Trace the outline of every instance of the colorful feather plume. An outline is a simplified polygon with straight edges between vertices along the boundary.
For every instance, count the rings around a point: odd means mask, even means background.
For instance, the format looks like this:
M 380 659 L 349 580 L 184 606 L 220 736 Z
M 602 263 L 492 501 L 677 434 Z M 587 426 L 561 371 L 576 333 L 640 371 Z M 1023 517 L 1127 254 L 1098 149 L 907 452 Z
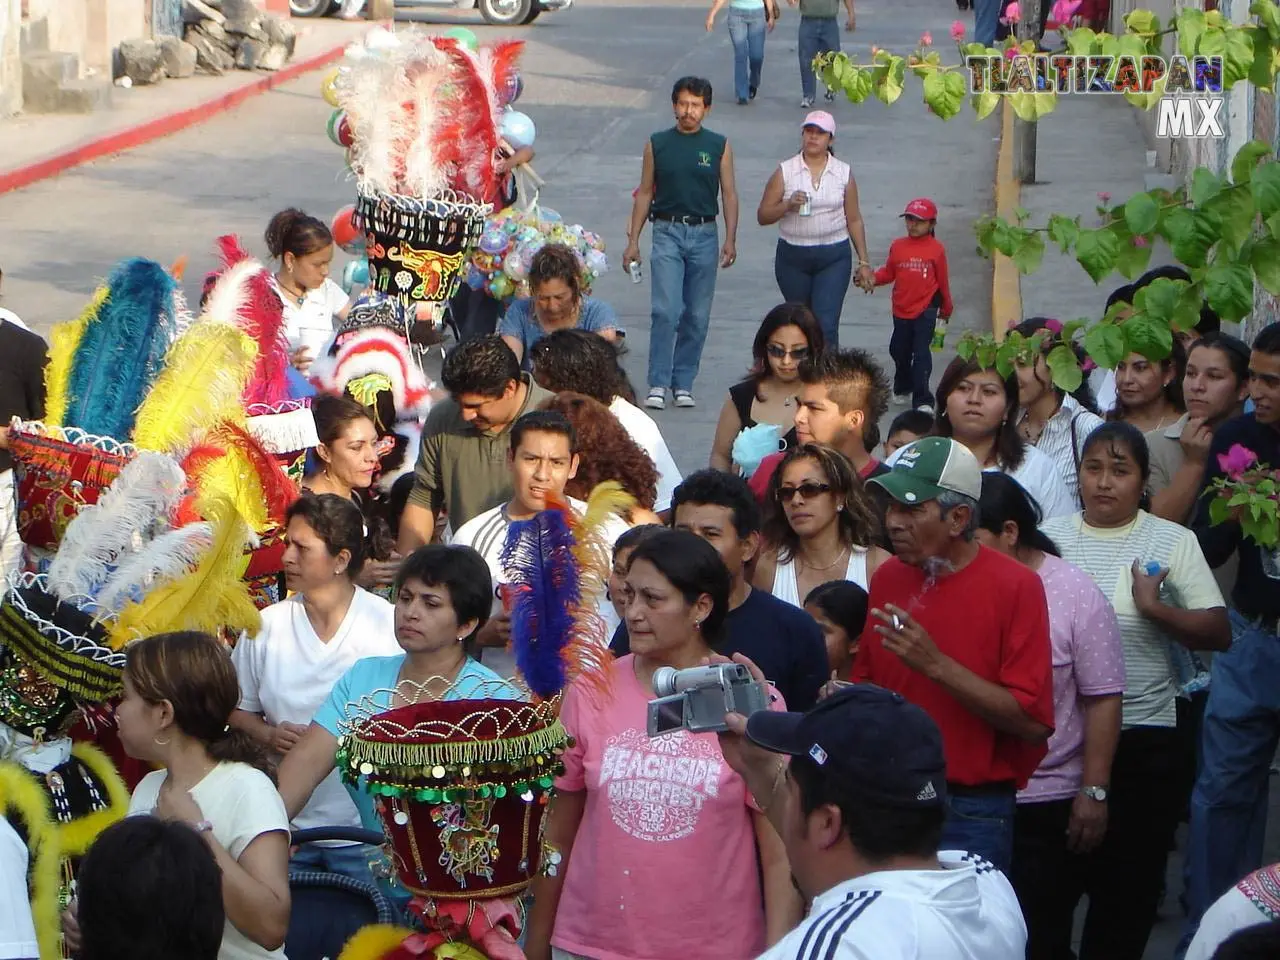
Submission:
M 200 433 L 221 421 L 242 421 L 244 417 L 241 395 L 253 369 L 257 351 L 254 341 L 236 327 L 226 323 L 205 320 L 191 326 L 171 347 L 164 370 L 138 411 L 134 442 L 139 448 L 178 453 L 190 448 Z
M 136 552 L 128 556 L 110 576 L 97 597 L 98 615 L 108 617 L 118 614 L 124 605 L 141 600 L 155 585 L 184 576 L 197 568 L 202 558 L 212 546 L 214 537 L 213 526 L 206 522 L 193 522 L 159 535 Z
M 88 324 L 76 347 L 66 391 L 67 399 L 63 425 L 77 427 L 89 433 L 125 440 L 132 435 L 135 413 L 161 369 L 166 352 L 176 335 L 175 281 L 160 264 L 136 257 L 117 266 L 108 279 L 109 295 L 98 313 L 97 320 Z
M 585 513 L 580 517 L 572 515 L 570 524 L 574 539 L 574 557 L 578 567 L 583 602 L 597 603 L 603 595 L 612 566 L 611 538 L 606 534 L 606 527 L 612 523 L 616 524 L 636 505 L 636 501 L 617 480 L 599 483 L 590 493 Z
M 121 558 L 139 547 L 157 521 L 166 521 L 183 495 L 186 479 L 177 462 L 161 454 L 142 452 L 128 463 L 97 503 L 83 507 L 67 527 L 57 552 L 50 564 L 47 576 L 48 588 L 63 601 L 92 596 Z
M 440 105 L 437 161 L 454 172 L 455 189 L 482 203 L 492 203 L 498 196 L 498 181 L 494 169 L 499 136 L 499 114 L 495 91 L 488 82 L 477 54 L 465 46 L 442 36 L 434 41 L 450 60 L 449 84 L 452 92 Z
M 283 305 L 273 286 L 270 273 L 259 263 L 256 270 L 244 277 L 245 290 L 242 295 L 237 324 L 257 345 L 257 358 L 253 372 L 243 394 L 243 403 L 273 404 L 290 398 L 288 370 L 290 365 L 288 342 L 285 336 Z M 225 272 L 252 259 L 235 235 L 226 235 L 217 239 Z
M 397 419 L 419 419 L 425 416 L 431 404 L 430 384 L 413 358 L 407 342 L 403 337 L 385 328 L 371 327 L 350 334 L 342 339 L 336 353 L 324 355 L 313 362 L 308 374 L 312 382 L 321 391 L 341 395 L 345 390 L 362 405 L 374 406 L 378 390 L 391 391 Z M 379 385 L 370 393 L 361 393 L 358 381 L 376 380 Z M 383 428 L 388 430 L 394 425 L 386 423 Z
M 215 496 L 230 500 L 242 518 L 258 535 L 282 526 L 287 508 L 298 496 L 298 489 L 282 470 L 278 462 L 241 426 L 224 422 L 205 434 L 202 444 L 190 452 L 183 462 L 193 494 L 178 512 L 180 522 L 198 519 L 201 501 Z
M 97 288 L 90 302 L 76 319 L 54 325 L 51 331 L 48 363 L 45 370 L 46 396 L 46 409 L 45 422 L 52 425 L 64 425 L 68 402 L 68 394 L 72 371 L 78 348 L 90 325 L 99 321 L 103 307 L 109 299 L 110 291 L 106 284 Z
M 245 548 L 255 539 L 229 499 L 216 497 L 200 504 L 200 512 L 213 524 L 213 542 L 195 570 L 154 588 L 141 601 L 125 604 L 109 633 L 111 645 L 117 650 L 138 637 L 179 630 L 200 630 L 216 634 L 223 629 L 258 632 L 261 621 L 242 578 L 246 565 Z

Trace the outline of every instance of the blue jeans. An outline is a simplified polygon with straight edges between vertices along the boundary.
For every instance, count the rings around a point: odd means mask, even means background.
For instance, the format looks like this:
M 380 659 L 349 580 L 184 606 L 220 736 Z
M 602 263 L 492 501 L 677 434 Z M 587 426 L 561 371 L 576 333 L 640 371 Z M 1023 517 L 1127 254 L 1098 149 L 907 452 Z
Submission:
M 819 18 L 802 16 L 799 24 L 798 43 L 800 70 L 803 96 L 808 99 L 814 99 L 816 95 L 816 79 L 812 67 L 812 61 L 818 54 L 828 52 L 839 52 L 841 48 L 839 26 L 836 18 Z
M 1262 865 L 1264 832 L 1266 827 L 1270 766 L 1280 739 L 1280 639 L 1275 632 L 1251 622 L 1233 608 L 1230 612 L 1233 640 L 1230 649 L 1214 656 L 1208 702 L 1203 720 L 1201 769 L 1192 794 L 1188 850 L 1189 872 L 1187 942 L 1207 907 L 1242 878 Z
M 893 318 L 894 325 L 890 343 L 890 353 L 895 365 L 893 390 L 895 394 L 911 394 L 913 407 L 925 404 L 934 405 L 929 385 L 932 372 L 931 344 L 939 308 L 929 307 L 915 319 Z
M 692 391 L 708 330 L 719 262 L 719 241 L 716 221 L 694 226 L 655 219 L 650 260 L 651 294 L 651 321 L 648 368 L 648 387 Z
M 315 871 L 341 874 L 364 883 L 376 883 L 375 879 L 369 863 L 379 855 L 377 849 L 367 844 L 346 844 L 338 846 L 325 846 L 314 843 L 302 844 L 289 860 L 289 870 Z
M 994 45 L 999 24 L 1000 16 L 1004 5 L 1003 0 L 974 0 L 975 23 L 973 40 L 988 46 Z
M 806 304 L 819 321 L 827 349 L 837 349 L 839 341 L 839 324 L 844 300 L 852 275 L 852 247 L 850 241 L 812 246 L 794 245 L 780 238 L 775 253 L 775 277 L 783 299 L 788 302 Z
M 949 787 L 947 799 L 947 814 L 939 849 L 965 851 L 982 857 L 1007 874 L 1012 860 L 1016 795 L 1011 785 L 1007 791 L 993 787 L 990 791 L 965 792 L 957 794 Z
M 748 100 L 760 85 L 764 54 L 766 27 L 765 10 L 761 8 L 753 10 L 731 8 L 728 15 L 728 27 L 734 51 L 734 78 L 735 93 L 738 100 Z

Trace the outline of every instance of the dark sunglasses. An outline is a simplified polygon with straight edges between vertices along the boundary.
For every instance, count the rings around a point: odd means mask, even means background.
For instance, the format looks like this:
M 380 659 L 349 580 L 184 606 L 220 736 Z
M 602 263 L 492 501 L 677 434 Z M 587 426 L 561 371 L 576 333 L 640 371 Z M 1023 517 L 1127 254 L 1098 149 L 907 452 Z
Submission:
M 779 487 L 776 496 L 780 503 L 788 503 L 792 501 L 798 492 L 806 500 L 810 500 L 822 494 L 830 492 L 832 485 L 825 483 L 805 482 L 797 486 L 787 486 Z
M 770 343 L 766 347 L 766 351 L 769 356 L 775 359 L 783 359 L 789 356 L 797 360 L 804 360 L 809 356 L 810 350 L 808 346 L 796 347 L 789 350 L 779 345 Z

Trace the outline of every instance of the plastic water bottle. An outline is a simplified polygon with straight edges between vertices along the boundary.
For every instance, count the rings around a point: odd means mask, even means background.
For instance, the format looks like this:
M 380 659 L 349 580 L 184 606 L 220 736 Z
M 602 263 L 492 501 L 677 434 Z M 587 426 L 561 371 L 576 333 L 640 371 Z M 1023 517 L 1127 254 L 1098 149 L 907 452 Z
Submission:
M 1160 583 L 1159 595 L 1162 602 L 1171 606 L 1176 606 L 1176 595 L 1167 578 Z M 1149 576 L 1155 576 L 1161 573 L 1165 568 L 1155 561 L 1147 561 L 1142 567 L 1144 573 Z
M 948 325 L 948 321 L 939 317 L 935 322 L 935 326 L 930 349 L 934 352 L 941 352 L 944 348 Z
M 626 270 L 630 277 L 633 284 L 637 284 L 641 283 L 643 278 L 642 265 L 640 261 L 636 260 L 627 264 Z

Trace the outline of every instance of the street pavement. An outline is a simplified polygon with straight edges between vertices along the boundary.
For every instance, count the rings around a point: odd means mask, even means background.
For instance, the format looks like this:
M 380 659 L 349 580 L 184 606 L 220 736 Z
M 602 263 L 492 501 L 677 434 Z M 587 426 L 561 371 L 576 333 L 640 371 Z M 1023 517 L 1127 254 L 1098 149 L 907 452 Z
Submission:
M 648 133 L 671 124 L 669 92 L 674 79 L 689 73 L 709 77 L 717 93 L 707 126 L 728 135 L 736 154 L 741 216 L 737 265 L 720 276 L 694 410 L 668 410 L 655 414 L 677 459 L 686 471 L 706 465 L 714 424 L 727 389 L 747 369 L 751 339 L 762 316 L 780 300 L 771 269 L 776 230 L 757 226 L 753 212 L 774 165 L 797 149 L 800 120 L 796 9 L 784 5 L 782 22 L 767 41 L 763 83 L 757 100 L 742 108 L 733 102 L 731 48 L 723 16 L 710 35 L 703 28 L 707 4 L 673 0 L 640 3 L 580 0 L 570 12 L 547 15 L 519 34 L 528 44 L 522 63 L 526 89 L 520 105 L 538 124 L 536 169 L 547 181 L 540 202 L 605 237 L 614 262 L 594 293 L 614 305 L 628 331 L 627 367 L 639 392 L 644 392 L 650 285 L 632 285 L 618 263 Z M 234 231 L 263 256 L 262 230 L 275 210 L 295 205 L 326 219 L 353 197 L 353 185 L 343 177 L 342 152 L 326 139 L 327 107 L 315 74 L 279 88 L 209 122 L 113 159 L 94 163 L 0 198 L 0 267 L 4 272 L 4 304 L 41 331 L 77 314 L 99 280 L 124 256 L 141 255 L 167 262 L 189 255 L 186 289 L 193 298 L 213 259 L 213 238 Z M 948 248 L 956 310 L 948 347 L 963 329 L 989 330 L 991 265 L 976 254 L 971 222 L 991 209 L 998 123 L 974 123 L 971 112 L 945 124 L 927 112 L 911 79 L 896 105 L 835 103 L 838 155 L 854 168 L 873 261 L 878 265 L 902 227 L 897 215 L 913 196 L 930 196 L 940 206 L 939 237 Z M 1057 182 L 1023 193 L 1037 223 L 1042 208 L 1088 212 L 1099 189 L 1121 196 L 1141 186 L 1142 151 L 1110 98 L 1088 98 L 1044 122 L 1063 121 L 1041 149 L 1042 178 Z M 940 0 L 859 3 L 857 32 L 842 34 L 845 46 L 866 61 L 872 44 L 906 53 L 925 29 L 944 42 L 956 10 Z M 1023 281 L 1027 312 L 1071 317 L 1100 310 L 1104 296 L 1076 266 L 1047 259 L 1043 275 Z M 872 350 L 886 366 L 890 322 L 888 290 L 869 297 L 854 288 L 846 299 L 840 342 Z M 1170 957 L 1177 931 L 1178 857 L 1173 857 L 1165 915 L 1146 954 L 1149 960 Z M 411 15 L 428 28 L 466 23 L 485 40 L 507 35 L 469 16 Z M 936 363 L 935 380 L 950 349 Z M 1111 139 L 1094 145 L 1100 131 Z

